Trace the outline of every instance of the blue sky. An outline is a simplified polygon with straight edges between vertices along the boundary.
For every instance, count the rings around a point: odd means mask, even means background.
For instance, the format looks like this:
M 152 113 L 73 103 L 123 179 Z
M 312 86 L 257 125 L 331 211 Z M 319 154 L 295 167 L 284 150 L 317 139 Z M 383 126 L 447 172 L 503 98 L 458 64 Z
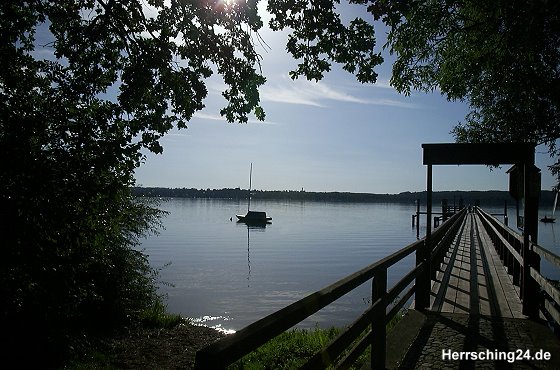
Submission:
M 391 57 L 384 52 L 387 62 L 377 70 L 379 76 L 377 84 L 361 84 L 350 74 L 333 64 L 333 69 L 319 84 L 301 79 L 293 82 L 287 74 L 297 64 L 285 51 L 286 33 L 274 33 L 265 27 L 260 33 L 271 49 L 257 46 L 263 57 L 262 70 L 268 81 L 261 89 L 261 102 L 267 117 L 265 123 L 251 120 L 246 124 L 227 123 L 218 113 L 226 104 L 220 93 L 225 87 L 219 78 L 213 77 L 207 81 L 209 93 L 204 110 L 196 114 L 189 124 L 187 130 L 174 130 L 161 140 L 164 150 L 162 155 L 147 154 L 146 162 L 136 171 L 137 184 L 143 186 L 210 188 L 248 188 L 249 163 L 253 162 L 253 189 L 269 190 L 344 191 L 378 193 L 394 193 L 426 190 L 426 168 L 422 164 L 421 143 L 454 142 L 450 131 L 468 113 L 468 105 L 460 102 L 449 102 L 437 92 L 429 94 L 415 92 L 409 97 L 399 94 L 389 86 Z M 434 166 L 434 190 L 507 190 L 508 182 L 506 171 L 508 166 L 492 170 L 484 166 Z M 537 147 L 537 165 L 542 171 L 542 189 L 549 189 L 555 184 L 546 167 L 553 163 L 545 148 Z M 384 29 L 376 29 L 378 41 L 377 50 L 382 51 Z M 359 6 L 343 10 L 346 16 L 363 11 Z

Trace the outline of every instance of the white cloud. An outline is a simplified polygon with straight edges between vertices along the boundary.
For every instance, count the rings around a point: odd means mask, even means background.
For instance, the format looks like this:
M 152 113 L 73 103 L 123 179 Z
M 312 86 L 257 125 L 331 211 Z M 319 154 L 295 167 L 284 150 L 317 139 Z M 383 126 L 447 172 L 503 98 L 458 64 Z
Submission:
M 320 107 L 325 107 L 324 105 L 319 103 L 316 94 L 311 89 L 299 88 L 292 86 L 281 86 L 271 87 L 265 84 L 260 91 L 260 96 L 263 101 L 267 101 L 274 102 L 292 104 L 306 105 Z
M 317 83 L 305 80 L 287 81 L 286 78 L 275 86 L 271 86 L 266 83 L 261 89 L 261 100 L 266 101 L 290 104 L 308 105 L 318 107 L 326 107 L 325 101 L 334 101 L 370 105 L 376 105 L 407 108 L 417 108 L 417 104 L 408 103 L 400 100 L 384 98 L 363 99 L 355 96 L 343 91 L 342 87 L 332 87 L 322 82 Z M 383 88 L 391 88 L 388 84 L 380 83 L 373 86 Z
M 188 134 L 174 133 L 168 133 L 164 135 L 166 136 L 164 137 L 187 137 L 192 136 Z
M 388 80 L 378 79 L 373 86 L 379 88 L 394 90 L 395 90 L 393 86 L 390 85 L 390 81 Z
M 375 105 L 387 106 L 404 108 L 408 109 L 412 109 L 419 108 L 421 107 L 417 104 L 404 102 L 404 101 L 389 99 L 371 99 L 368 104 Z
M 193 118 L 196 118 L 208 120 L 221 121 L 226 122 L 226 119 L 220 115 L 210 114 L 198 112 L 196 112 L 193 116 Z
M 227 122 L 226 118 L 218 114 L 207 114 L 209 113 L 196 112 L 193 116 L 193 118 L 215 121 Z M 248 123 L 252 123 L 272 125 L 277 124 L 276 122 L 266 121 L 261 121 L 254 119 L 250 119 L 249 118 Z

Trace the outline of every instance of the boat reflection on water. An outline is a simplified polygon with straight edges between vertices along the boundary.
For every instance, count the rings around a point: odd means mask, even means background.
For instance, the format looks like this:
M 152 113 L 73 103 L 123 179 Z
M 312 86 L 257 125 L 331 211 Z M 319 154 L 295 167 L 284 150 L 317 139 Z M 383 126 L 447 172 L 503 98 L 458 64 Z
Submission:
M 195 318 L 191 318 L 191 322 L 195 325 L 203 326 L 212 328 L 224 334 L 232 334 L 236 332 L 236 330 L 226 328 L 228 320 L 229 321 L 235 320 L 230 316 L 228 316 L 229 312 L 224 312 L 224 315 L 216 316 L 205 315 L 205 316 Z M 252 232 L 264 232 L 266 229 L 266 225 L 271 223 L 263 223 L 249 224 L 242 221 L 238 221 L 235 226 L 242 227 L 246 227 L 247 231 L 247 266 L 248 270 L 247 277 L 247 287 L 250 288 L 251 274 L 250 245 L 250 236 Z
M 238 221 L 237 224 L 243 224 L 246 226 L 247 230 L 247 264 L 248 268 L 247 283 L 247 287 L 250 287 L 251 270 L 250 253 L 250 236 L 251 232 L 264 232 L 268 223 L 262 223 L 250 224 L 242 221 Z

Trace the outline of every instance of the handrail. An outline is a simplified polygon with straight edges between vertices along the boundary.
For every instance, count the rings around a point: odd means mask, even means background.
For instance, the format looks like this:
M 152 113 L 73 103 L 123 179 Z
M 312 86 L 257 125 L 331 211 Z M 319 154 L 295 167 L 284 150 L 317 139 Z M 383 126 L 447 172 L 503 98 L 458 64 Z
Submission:
M 432 266 L 441 264 L 446 252 L 457 233 L 457 231 L 462 223 L 466 214 L 466 208 L 464 208 L 447 220 L 448 223 L 446 228 L 439 227 L 433 232 L 431 242 L 433 246 L 430 256 L 430 261 Z
M 508 272 L 512 277 L 513 285 L 522 286 L 523 281 L 523 259 L 521 253 L 523 249 L 523 238 L 498 220 L 481 209 L 477 207 L 477 212 L 483 225 L 491 239 L 494 245 L 496 250 Z
M 399 295 L 414 281 L 419 271 L 425 270 L 425 262 L 419 263 L 387 292 L 387 269 L 396 263 L 425 245 L 425 237 L 364 268 L 300 300 L 253 323 L 233 334 L 229 335 L 197 352 L 196 356 L 195 369 L 217 369 L 224 368 L 295 325 L 367 281 L 372 279 L 372 305 L 349 327 L 323 349 L 315 354 L 307 363 L 306 367 L 316 367 L 330 364 L 371 324 L 376 330 L 368 332 L 338 365 L 349 363 L 360 355 L 368 345 L 372 344 L 372 365 L 385 361 L 385 349 L 386 323 L 394 317 L 416 291 L 416 285 L 411 286 L 399 300 Z M 453 228 L 464 213 L 464 211 L 450 218 L 432 234 L 432 242 L 440 242 L 448 236 L 447 231 Z M 386 313 L 387 307 L 392 304 L 392 308 Z
M 505 238 L 509 237 L 513 239 L 518 242 L 523 243 L 523 237 L 504 224 L 500 221 L 494 216 L 488 213 L 479 207 L 475 207 L 479 215 L 483 215 L 489 222 L 493 224 L 496 228 Z
M 560 268 L 560 256 L 557 255 L 542 247 L 535 243 L 531 242 L 531 249 L 545 259 L 556 266 L 556 267 Z
M 488 232 L 498 240 L 493 244 L 500 243 L 503 247 L 507 248 L 509 253 L 521 264 L 523 263 L 523 258 L 521 255 L 511 244 L 504 236 L 504 234 L 509 235 L 516 239 L 521 239 L 520 235 L 515 235 L 512 231 L 507 229 L 501 225 L 496 223 L 497 219 L 480 209 L 477 209 L 481 218 L 484 222 L 486 228 Z
M 414 280 L 418 266 L 412 270 L 395 285 L 386 295 L 386 299 L 380 298 L 371 306 L 355 321 L 344 331 L 334 339 L 323 349 L 317 352 L 303 367 L 311 369 L 323 367 L 330 364 L 327 360 L 336 359 L 347 347 L 347 343 L 350 343 L 360 335 L 371 322 L 375 319 L 374 315 L 380 311 L 383 313 L 385 323 L 392 318 L 385 314 L 386 302 L 391 302 Z
M 513 269 L 514 283 L 518 282 L 518 278 L 519 273 L 523 268 L 523 258 L 520 253 L 523 245 L 523 238 L 506 226 L 500 223 L 497 219 L 480 209 L 477 209 L 481 219 L 504 263 L 508 268 L 508 270 Z M 535 288 L 540 290 L 540 299 L 537 300 L 540 309 L 554 324 L 557 331 L 560 327 L 560 290 L 548 280 L 535 268 L 530 266 L 528 273 L 531 279 L 531 284 L 535 283 Z M 530 250 L 544 258 L 556 266 L 560 268 L 560 257 L 535 243 L 530 242 Z
M 541 309 L 545 314 L 547 316 L 554 321 L 556 331 L 560 331 L 560 289 L 553 285 L 550 281 L 540 274 L 540 272 L 531 267 L 530 272 L 531 276 L 536 282 L 541 289 Z M 531 242 L 531 249 L 542 257 L 555 265 L 556 267 L 560 267 L 560 257 L 537 244 Z

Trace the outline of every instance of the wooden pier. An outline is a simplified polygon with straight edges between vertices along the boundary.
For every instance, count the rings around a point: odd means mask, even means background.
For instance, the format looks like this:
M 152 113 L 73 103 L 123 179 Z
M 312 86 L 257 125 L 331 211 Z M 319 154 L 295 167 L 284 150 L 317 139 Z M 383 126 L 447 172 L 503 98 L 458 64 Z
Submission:
M 560 342 L 553 332 L 560 333 L 560 290 L 540 274 L 540 258 L 545 258 L 560 269 L 560 258 L 536 244 L 536 227 L 535 188 L 541 189 L 534 170 L 534 145 L 524 144 L 432 144 L 424 146 L 424 164 L 428 165 L 426 237 L 242 329 L 199 351 L 196 357 L 195 369 L 223 369 L 278 335 L 292 327 L 367 281 L 372 282 L 371 306 L 336 338 L 308 360 L 302 369 L 349 368 L 367 347 L 371 348 L 369 367 L 375 369 L 398 368 L 402 369 L 497 368 L 560 369 Z M 432 164 L 493 164 L 508 163 L 517 165 L 511 173 L 510 186 L 515 194 L 524 194 L 524 235 L 519 235 L 491 215 L 476 207 L 465 207 L 450 217 L 438 227 L 432 230 L 431 210 Z M 390 288 L 387 281 L 387 269 L 414 252 L 416 265 Z M 386 333 L 386 324 L 408 307 L 407 313 L 390 333 Z M 484 354 L 484 359 L 469 357 L 460 361 L 453 357 L 468 353 Z M 546 354 L 551 356 L 547 359 L 535 358 Z
M 456 240 L 447 253 L 432 286 L 431 293 L 430 310 L 435 312 L 477 314 L 496 316 L 508 318 L 523 318 L 519 287 L 515 286 L 511 277 L 502 263 L 483 225 L 479 214 L 471 212 L 466 217 Z
M 434 244 L 428 261 L 422 262 L 388 290 L 386 268 L 414 252 L 418 253 L 425 244 L 425 238 L 247 327 L 200 351 L 197 355 L 197 369 L 223 368 L 277 335 L 301 321 L 368 280 L 372 280 L 372 295 L 374 304 L 336 339 L 313 357 L 304 368 L 319 369 L 335 364 L 335 368 L 347 368 L 367 346 L 372 345 L 372 368 L 427 368 L 459 368 L 463 362 L 442 359 L 442 351 L 490 351 L 536 353 L 540 350 L 551 353 L 551 359 L 546 361 L 531 361 L 521 357 L 513 368 L 560 368 L 560 342 L 549 327 L 559 326 L 558 306 L 560 291 L 533 269 L 531 273 L 541 292 L 534 301 L 540 316 L 532 318 L 524 314 L 521 290 L 523 260 L 519 261 L 522 237 L 482 210 L 474 208 L 461 210 L 433 232 L 431 240 Z M 428 308 L 420 308 L 413 304 L 394 330 L 387 335 L 385 325 L 405 307 L 416 291 L 418 278 L 426 265 L 432 265 Z M 514 366 L 506 360 L 497 361 L 469 361 L 470 365 L 503 368 Z M 534 244 L 531 250 L 559 266 L 560 258 Z M 353 344 L 364 330 L 368 331 L 357 344 Z
M 432 282 L 430 296 L 430 307 L 426 310 L 415 310 L 413 306 L 388 336 L 385 369 L 448 369 L 473 368 L 560 369 L 560 341 L 550 328 L 559 325 L 554 319 L 548 321 L 546 317 L 550 317 L 542 302 L 554 301 L 548 293 L 536 300 L 542 311 L 538 317 L 530 318 L 523 314 L 519 275 L 509 274 L 498 249 L 492 240 L 493 236 L 486 230 L 498 231 L 487 219 L 498 222 L 480 209 L 467 214 L 455 239 L 447 252 Z M 490 352 L 495 357 L 466 361 L 457 361 L 442 358 L 443 351 L 450 351 L 458 354 L 468 352 L 477 354 Z M 530 359 L 540 351 L 550 353 L 550 360 Z M 518 240 L 514 233 L 503 226 L 504 230 L 512 233 L 510 239 Z M 533 248 L 545 255 L 537 245 Z M 552 292 L 555 288 L 551 286 L 546 288 Z

